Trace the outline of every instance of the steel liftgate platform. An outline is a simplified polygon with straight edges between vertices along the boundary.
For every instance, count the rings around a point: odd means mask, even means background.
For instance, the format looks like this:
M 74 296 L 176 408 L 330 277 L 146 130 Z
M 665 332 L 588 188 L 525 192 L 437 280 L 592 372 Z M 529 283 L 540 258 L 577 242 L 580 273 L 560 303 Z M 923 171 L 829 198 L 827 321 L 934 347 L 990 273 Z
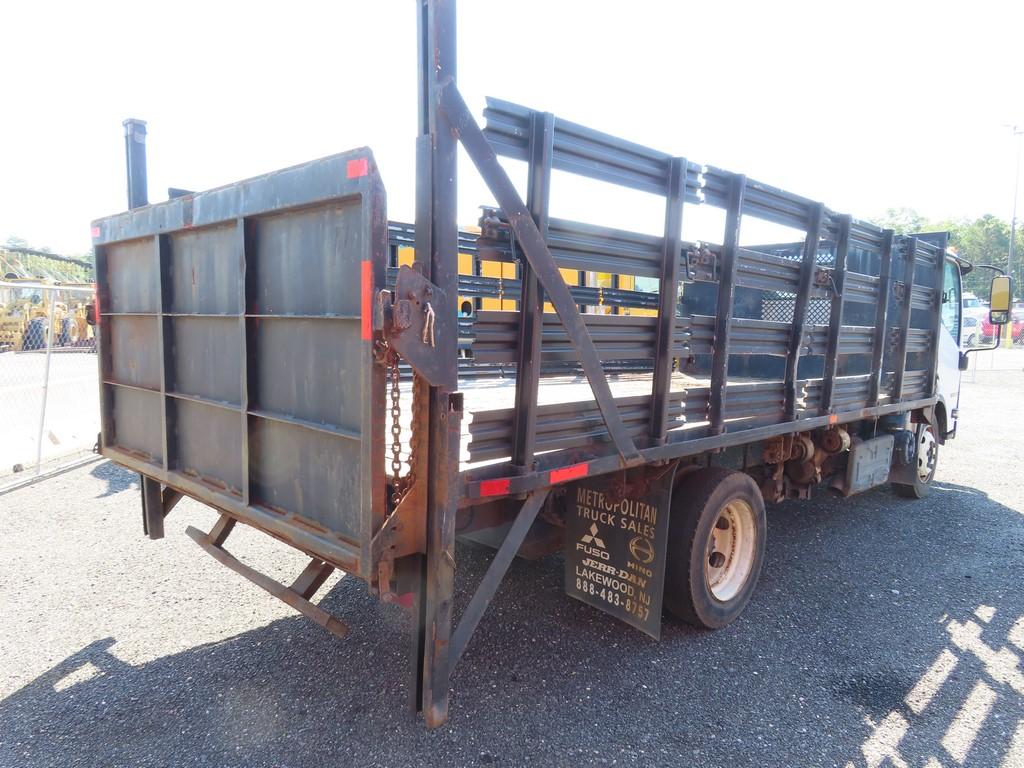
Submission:
M 371 537 L 384 519 L 383 421 L 379 404 L 374 418 L 373 392 L 383 396 L 383 369 L 372 363 L 372 296 L 384 283 L 387 236 L 385 194 L 371 152 L 362 148 L 217 189 L 143 207 L 94 222 L 101 349 L 102 453 L 144 475 L 145 525 L 150 537 L 162 536 L 162 518 L 183 492 L 345 571 L 368 579 Z

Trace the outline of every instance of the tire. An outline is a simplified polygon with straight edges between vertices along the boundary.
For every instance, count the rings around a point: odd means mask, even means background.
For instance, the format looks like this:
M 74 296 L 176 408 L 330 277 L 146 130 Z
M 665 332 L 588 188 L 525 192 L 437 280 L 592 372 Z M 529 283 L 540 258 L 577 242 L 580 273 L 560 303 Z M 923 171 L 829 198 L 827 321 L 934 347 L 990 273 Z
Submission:
M 77 327 L 73 319 L 65 318 L 61 323 L 61 328 L 57 342 L 58 346 L 66 346 L 75 342 L 78 340 Z
M 40 318 L 37 318 L 30 321 L 26 329 L 22 342 L 22 350 L 31 350 L 42 349 L 46 347 L 46 321 Z
M 906 498 L 921 499 L 928 495 L 937 468 L 939 447 L 931 426 L 927 424 L 919 424 L 916 431 L 914 460 L 917 471 L 914 476 L 914 482 L 909 484 L 899 483 L 893 483 L 893 489 L 899 495 Z
M 736 619 L 747 605 L 756 587 L 764 558 L 766 535 L 765 507 L 761 493 L 753 479 L 744 473 L 718 468 L 707 468 L 686 476 L 673 490 L 665 582 L 664 603 L 669 612 L 678 618 L 697 627 L 713 629 L 724 627 Z M 716 544 L 732 551 L 727 556 L 712 546 Z M 712 559 L 719 555 L 717 567 Z

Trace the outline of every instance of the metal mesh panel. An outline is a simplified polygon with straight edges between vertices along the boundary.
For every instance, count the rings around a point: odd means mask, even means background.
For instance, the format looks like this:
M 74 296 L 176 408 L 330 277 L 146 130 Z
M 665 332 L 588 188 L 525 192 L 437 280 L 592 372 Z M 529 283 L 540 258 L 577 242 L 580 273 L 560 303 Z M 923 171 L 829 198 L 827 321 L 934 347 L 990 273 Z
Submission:
M 86 323 L 86 306 L 94 300 L 92 286 L 58 286 L 30 279 L 22 280 L 0 280 L 0 435 L 0 485 L 19 472 L 41 469 L 40 465 L 93 450 L 99 430 L 99 413 L 96 346 L 92 327 Z
M 793 317 L 796 295 L 792 293 L 773 292 L 762 300 L 762 320 L 790 323 L 793 321 Z M 828 299 L 816 298 L 810 298 L 808 302 L 805 318 L 805 323 L 811 325 L 827 325 L 830 319 L 831 303 Z

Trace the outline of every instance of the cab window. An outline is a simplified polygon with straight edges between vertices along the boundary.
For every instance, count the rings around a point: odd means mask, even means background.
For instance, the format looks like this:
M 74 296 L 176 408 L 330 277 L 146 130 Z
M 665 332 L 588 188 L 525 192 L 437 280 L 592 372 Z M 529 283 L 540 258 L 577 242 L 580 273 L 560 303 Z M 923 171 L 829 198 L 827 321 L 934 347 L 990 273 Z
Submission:
M 944 273 L 941 316 L 942 324 L 952 336 L 955 341 L 959 343 L 960 335 L 962 308 L 962 300 L 960 274 L 957 265 L 949 259 L 944 262 Z

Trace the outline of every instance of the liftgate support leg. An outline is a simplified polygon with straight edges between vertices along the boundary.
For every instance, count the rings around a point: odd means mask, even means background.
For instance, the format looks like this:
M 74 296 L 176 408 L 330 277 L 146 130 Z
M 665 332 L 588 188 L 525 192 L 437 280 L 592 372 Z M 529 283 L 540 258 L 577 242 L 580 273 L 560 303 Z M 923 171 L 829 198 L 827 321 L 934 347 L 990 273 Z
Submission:
M 159 482 L 140 474 L 142 489 L 143 530 L 145 535 L 154 540 L 164 538 L 164 519 L 182 497 L 181 493 L 168 487 L 162 489 Z

